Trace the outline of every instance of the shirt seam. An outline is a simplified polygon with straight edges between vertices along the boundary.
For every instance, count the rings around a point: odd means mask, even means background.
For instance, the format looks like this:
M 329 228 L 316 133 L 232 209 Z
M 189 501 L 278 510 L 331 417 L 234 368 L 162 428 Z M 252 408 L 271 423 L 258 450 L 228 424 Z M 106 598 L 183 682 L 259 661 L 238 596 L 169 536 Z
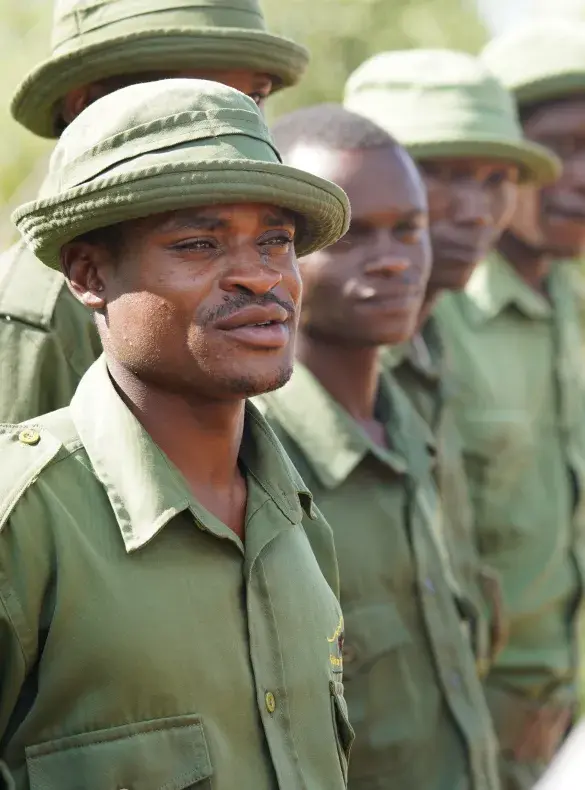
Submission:
M 23 639 L 16 624 L 15 617 L 15 613 L 19 615 L 27 635 L 30 639 L 32 632 L 26 623 L 26 619 L 15 592 L 7 583 L 3 581 L 0 590 L 0 602 L 5 613 L 13 633 L 16 638 L 24 663 L 27 673 L 30 671 L 31 667 L 24 645 Z M 15 603 L 14 609 L 8 604 L 9 600 Z

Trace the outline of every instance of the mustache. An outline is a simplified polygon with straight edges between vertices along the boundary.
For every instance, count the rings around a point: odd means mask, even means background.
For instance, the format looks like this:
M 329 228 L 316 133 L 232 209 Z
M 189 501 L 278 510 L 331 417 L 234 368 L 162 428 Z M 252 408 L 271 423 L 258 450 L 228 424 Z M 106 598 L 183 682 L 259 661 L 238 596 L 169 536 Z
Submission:
M 251 306 L 258 306 L 262 307 L 271 304 L 277 304 L 287 312 L 289 319 L 294 319 L 296 315 L 296 309 L 292 302 L 285 301 L 276 296 L 273 292 L 268 292 L 260 296 L 255 296 L 250 294 L 242 293 L 224 297 L 224 303 L 208 311 L 202 316 L 201 325 L 205 327 L 216 322 L 221 319 L 227 318 L 242 309 Z

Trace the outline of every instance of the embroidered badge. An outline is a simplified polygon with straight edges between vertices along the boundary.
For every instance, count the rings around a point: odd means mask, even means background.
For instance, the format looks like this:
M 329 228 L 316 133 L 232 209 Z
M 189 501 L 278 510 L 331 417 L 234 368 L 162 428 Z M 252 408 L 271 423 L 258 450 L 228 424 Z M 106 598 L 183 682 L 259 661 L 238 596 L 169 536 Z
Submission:
M 329 656 L 332 672 L 338 674 L 343 672 L 343 662 L 342 655 L 344 640 L 344 621 L 343 616 L 340 616 L 339 622 L 332 636 L 327 638 L 329 645 Z

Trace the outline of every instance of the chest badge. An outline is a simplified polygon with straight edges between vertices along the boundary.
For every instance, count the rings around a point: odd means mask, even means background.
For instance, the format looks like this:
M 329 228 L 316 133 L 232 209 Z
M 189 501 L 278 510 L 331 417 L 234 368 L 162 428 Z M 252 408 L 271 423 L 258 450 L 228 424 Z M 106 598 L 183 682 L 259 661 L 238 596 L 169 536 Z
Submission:
M 342 654 L 344 642 L 344 619 L 341 615 L 338 624 L 332 636 L 327 638 L 327 641 L 329 645 L 329 658 L 332 672 L 336 674 L 342 673 L 343 669 L 343 661 Z

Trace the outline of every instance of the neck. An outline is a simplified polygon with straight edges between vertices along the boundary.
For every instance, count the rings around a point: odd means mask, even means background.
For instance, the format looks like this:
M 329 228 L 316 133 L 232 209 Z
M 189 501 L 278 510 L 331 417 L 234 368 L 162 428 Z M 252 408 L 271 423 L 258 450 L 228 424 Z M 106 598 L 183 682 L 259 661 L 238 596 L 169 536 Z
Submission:
M 194 489 L 212 487 L 218 490 L 231 488 L 238 473 L 238 458 L 242 437 L 244 421 L 245 400 L 213 401 L 196 396 L 172 393 L 144 383 L 114 361 L 108 360 L 108 368 L 120 395 L 154 441 L 180 471 Z
M 435 289 L 428 288 L 425 295 L 424 301 L 419 314 L 416 328 L 416 332 L 419 334 L 430 317 L 433 310 L 440 296 L 443 292 L 443 289 Z
M 334 344 L 323 340 L 312 338 L 300 333 L 297 342 L 297 357 L 311 372 L 334 399 L 359 423 L 373 420 L 378 389 L 379 376 L 378 361 L 378 347 L 354 347 Z
M 542 293 L 545 289 L 545 280 L 550 270 L 551 258 L 549 254 L 542 250 L 531 246 L 508 230 L 503 235 L 498 245 L 498 250 L 508 261 L 522 280 L 537 292 Z

